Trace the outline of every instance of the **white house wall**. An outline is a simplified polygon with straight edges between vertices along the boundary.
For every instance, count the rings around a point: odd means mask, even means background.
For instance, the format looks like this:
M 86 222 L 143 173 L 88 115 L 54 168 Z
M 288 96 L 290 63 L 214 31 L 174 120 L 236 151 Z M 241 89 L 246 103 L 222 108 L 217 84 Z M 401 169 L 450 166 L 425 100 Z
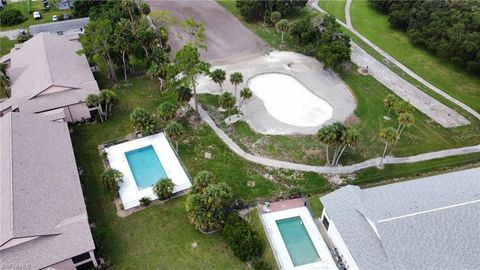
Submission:
M 323 210 L 321 220 L 326 216 L 329 223 L 329 227 L 328 228 L 327 233 L 331 241 L 337 249 L 340 256 L 341 254 L 344 264 L 349 267 L 346 269 L 353 270 L 357 270 L 359 269 L 355 261 L 349 251 L 343 239 L 337 229 L 333 221 L 327 215 L 325 210 Z M 322 225 L 323 227 L 323 222 Z

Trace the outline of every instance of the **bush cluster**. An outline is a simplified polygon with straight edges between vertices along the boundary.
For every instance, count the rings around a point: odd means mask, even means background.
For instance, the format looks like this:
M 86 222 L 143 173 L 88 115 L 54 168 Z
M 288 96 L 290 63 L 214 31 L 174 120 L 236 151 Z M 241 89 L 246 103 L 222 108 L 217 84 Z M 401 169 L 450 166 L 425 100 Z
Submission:
M 16 25 L 21 23 L 27 19 L 27 17 L 22 14 L 20 10 L 12 8 L 5 8 L 4 10 L 0 12 L 0 24 L 5 26 L 9 26 Z
M 156 184 L 154 185 L 153 190 L 154 192 L 157 196 L 159 200 L 164 200 L 170 198 L 173 194 L 174 186 L 175 186 L 171 179 L 167 178 L 163 178 L 159 180 L 158 180 Z
M 248 261 L 258 257 L 262 254 L 264 248 L 263 243 L 259 237 L 258 233 L 251 228 L 249 224 L 236 213 L 230 213 L 227 218 L 222 232 L 225 239 L 231 249 L 237 257 L 243 261 Z
M 271 0 L 267 1 L 249 0 L 236 0 L 236 6 L 240 13 L 245 19 L 250 20 L 265 20 L 269 19 L 272 12 L 279 12 L 283 16 L 288 14 L 299 8 L 305 7 L 307 1 L 305 0 L 286 1 L 282 0 Z

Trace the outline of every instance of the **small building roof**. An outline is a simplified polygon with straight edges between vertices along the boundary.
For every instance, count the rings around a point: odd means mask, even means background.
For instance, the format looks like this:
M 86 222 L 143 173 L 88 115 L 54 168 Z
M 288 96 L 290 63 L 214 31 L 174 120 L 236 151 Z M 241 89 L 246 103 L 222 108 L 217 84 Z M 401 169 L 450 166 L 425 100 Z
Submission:
M 53 22 L 42 24 L 33 25 L 29 27 L 29 31 L 32 35 L 36 35 L 43 32 L 55 33 L 62 32 L 67 32 L 78 29 L 83 28 L 87 25 L 89 21 L 88 17 L 84 18 L 82 18 L 65 20 L 61 21 Z
M 360 269 L 477 269 L 480 265 L 480 257 L 477 253 L 480 248 L 480 188 L 480 168 L 433 176 L 420 179 L 371 188 L 364 189 L 354 186 L 347 186 L 321 197 L 326 213 L 335 225 Z
M 3 264 L 7 265 L 11 263 L 28 266 L 33 269 L 43 268 L 95 249 L 90 229 L 87 214 L 68 128 L 66 122 L 48 120 L 43 116 L 26 113 L 11 112 L 0 119 L 0 257 Z
M 80 55 L 76 52 L 81 49 L 81 44 L 66 37 L 45 33 L 40 33 L 23 44 L 17 49 L 13 49 L 9 54 L 2 57 L 2 61 L 9 61 L 7 72 L 11 81 L 11 97 L 8 101 L 0 103 L 0 112 L 10 106 L 14 109 L 19 108 L 21 112 L 30 112 L 35 113 L 83 102 L 89 94 L 99 94 L 98 85 L 92 73 L 85 55 Z

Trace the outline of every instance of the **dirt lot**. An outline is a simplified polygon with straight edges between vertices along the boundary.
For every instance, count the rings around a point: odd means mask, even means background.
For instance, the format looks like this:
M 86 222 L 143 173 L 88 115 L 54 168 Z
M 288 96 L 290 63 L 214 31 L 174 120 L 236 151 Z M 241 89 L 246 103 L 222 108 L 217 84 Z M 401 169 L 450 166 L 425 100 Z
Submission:
M 225 63 L 263 54 L 268 51 L 268 46 L 259 38 L 253 33 L 242 25 L 241 22 L 213 0 L 197 0 L 177 1 L 151 0 L 145 2 L 149 4 L 153 10 L 167 10 L 172 11 L 179 21 L 189 17 L 205 24 L 207 38 L 206 43 L 208 50 L 201 53 L 202 58 L 216 64 Z M 171 44 L 174 50 L 178 49 L 181 46 L 182 42 L 176 34 L 176 29 L 172 29 L 172 33 L 170 39 Z

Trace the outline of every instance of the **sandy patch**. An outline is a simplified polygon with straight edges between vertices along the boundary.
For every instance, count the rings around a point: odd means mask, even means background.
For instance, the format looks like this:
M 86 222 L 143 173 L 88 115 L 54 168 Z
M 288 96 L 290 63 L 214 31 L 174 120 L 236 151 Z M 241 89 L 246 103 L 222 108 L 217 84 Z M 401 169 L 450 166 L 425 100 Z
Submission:
M 262 100 L 268 113 L 279 121 L 294 126 L 300 126 L 304 127 L 317 126 L 322 124 L 329 120 L 333 115 L 333 109 L 331 105 L 311 92 L 302 84 L 297 80 L 291 76 L 279 73 L 268 73 L 257 75 L 249 80 L 249 86 L 255 95 Z

